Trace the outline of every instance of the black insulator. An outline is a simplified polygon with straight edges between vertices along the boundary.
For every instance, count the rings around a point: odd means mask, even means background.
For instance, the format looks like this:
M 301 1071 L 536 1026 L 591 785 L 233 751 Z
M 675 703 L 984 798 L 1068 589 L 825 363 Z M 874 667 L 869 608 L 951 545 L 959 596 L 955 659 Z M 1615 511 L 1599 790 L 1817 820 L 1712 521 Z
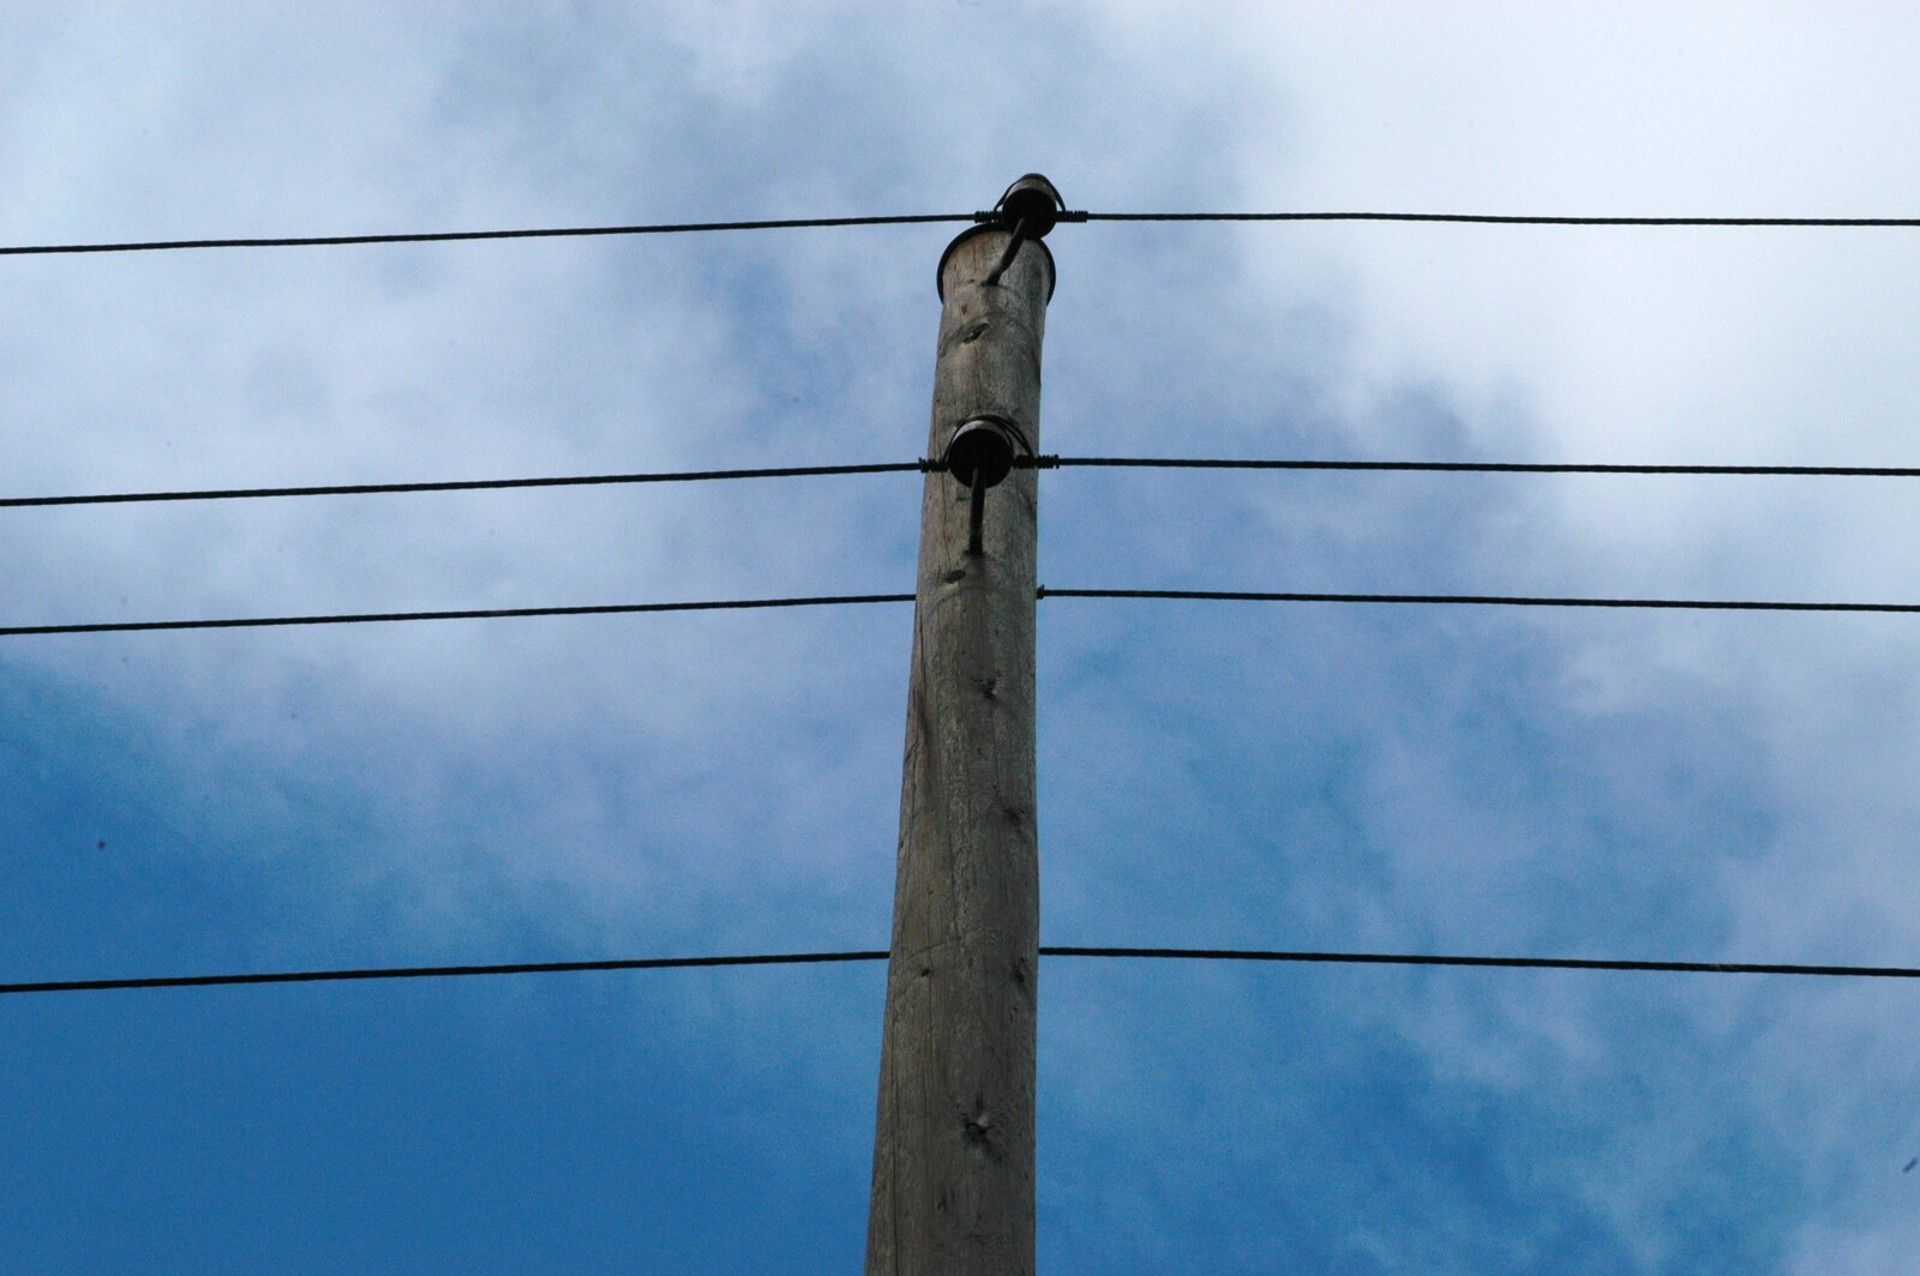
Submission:
M 946 469 L 959 481 L 970 488 L 988 489 L 1002 482 L 1012 470 L 1019 451 L 1015 433 L 1008 425 L 990 417 L 976 417 L 965 422 L 956 430 L 947 447 L 944 461 Z
M 1043 238 L 1055 225 L 1065 210 L 1064 201 L 1052 183 L 1040 173 L 1029 173 L 1012 184 L 1002 196 L 996 207 L 1002 221 L 1010 227 L 1024 222 L 1026 236 L 1035 239 Z

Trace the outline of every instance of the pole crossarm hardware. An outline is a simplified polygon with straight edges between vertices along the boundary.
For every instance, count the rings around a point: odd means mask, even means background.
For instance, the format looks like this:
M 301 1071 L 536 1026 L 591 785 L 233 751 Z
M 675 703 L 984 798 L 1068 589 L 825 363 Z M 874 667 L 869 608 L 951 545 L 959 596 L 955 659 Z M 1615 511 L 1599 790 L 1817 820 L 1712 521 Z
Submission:
M 1054 286 L 1053 258 L 1042 241 L 1065 207 L 1050 182 L 1031 173 L 1008 188 L 991 219 L 964 232 L 944 250 L 936 277 L 942 304 L 927 455 L 942 462 L 924 481 L 892 940 L 888 972 L 866 1267 L 869 1276 L 1029 1276 L 1035 1269 L 1035 1104 L 1039 909 L 1035 745 L 1035 653 L 1038 411 L 1045 310 Z

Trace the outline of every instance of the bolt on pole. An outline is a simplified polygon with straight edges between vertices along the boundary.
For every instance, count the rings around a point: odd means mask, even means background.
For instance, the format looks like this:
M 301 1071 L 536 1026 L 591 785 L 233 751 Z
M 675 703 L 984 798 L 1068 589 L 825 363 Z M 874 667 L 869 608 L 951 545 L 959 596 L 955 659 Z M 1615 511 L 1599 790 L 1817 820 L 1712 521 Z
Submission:
M 900 838 L 880 1077 L 866 1272 L 871 1276 L 1032 1273 L 1035 1265 L 1035 1104 L 1038 902 L 1035 748 L 1035 646 L 1038 410 L 1045 311 L 1054 286 L 1053 258 L 1041 241 L 1064 206 L 1046 178 L 1028 174 L 1002 196 L 994 221 L 968 229 L 947 247 L 938 270 L 941 313 L 928 455 L 946 464 L 925 478 L 903 775 Z

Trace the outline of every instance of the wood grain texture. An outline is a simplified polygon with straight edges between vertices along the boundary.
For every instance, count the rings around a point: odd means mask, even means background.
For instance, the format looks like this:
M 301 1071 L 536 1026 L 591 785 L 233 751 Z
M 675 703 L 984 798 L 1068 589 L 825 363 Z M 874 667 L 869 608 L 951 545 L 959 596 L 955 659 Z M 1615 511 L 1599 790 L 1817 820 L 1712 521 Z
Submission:
M 1038 897 L 1034 712 L 1037 474 L 1022 468 L 987 493 L 982 556 L 968 556 L 968 491 L 948 474 L 930 474 L 925 481 L 903 780 L 899 853 L 881 1068 L 867 1262 L 869 1276 L 1032 1273 L 1035 1260 L 1035 1091 Z M 1040 357 L 1053 262 L 1042 246 L 1028 242 L 996 286 L 980 286 L 1008 243 L 1004 231 L 977 232 L 952 248 L 942 275 L 943 300 L 928 456 L 940 457 L 957 425 L 984 412 L 1009 418 L 1039 448 Z

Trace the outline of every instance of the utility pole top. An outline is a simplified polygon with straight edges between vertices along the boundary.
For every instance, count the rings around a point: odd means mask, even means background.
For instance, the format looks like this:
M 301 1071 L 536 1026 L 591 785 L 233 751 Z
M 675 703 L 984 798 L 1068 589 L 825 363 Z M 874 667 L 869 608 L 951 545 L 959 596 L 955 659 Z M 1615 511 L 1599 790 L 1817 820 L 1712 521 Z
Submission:
M 1054 265 L 1051 253 L 1040 240 L 1052 230 L 1066 211 L 1064 200 L 1049 179 L 1039 173 L 1028 173 L 1011 184 L 994 207 L 994 218 L 980 222 L 957 236 L 942 254 L 936 273 L 939 295 L 945 300 L 947 262 L 961 245 L 984 234 L 1011 233 L 1002 255 L 982 282 L 997 285 L 1000 276 L 1012 263 L 1025 243 L 1034 243 L 1046 258 L 1047 272 L 1046 302 L 1051 300 L 1054 282 Z

